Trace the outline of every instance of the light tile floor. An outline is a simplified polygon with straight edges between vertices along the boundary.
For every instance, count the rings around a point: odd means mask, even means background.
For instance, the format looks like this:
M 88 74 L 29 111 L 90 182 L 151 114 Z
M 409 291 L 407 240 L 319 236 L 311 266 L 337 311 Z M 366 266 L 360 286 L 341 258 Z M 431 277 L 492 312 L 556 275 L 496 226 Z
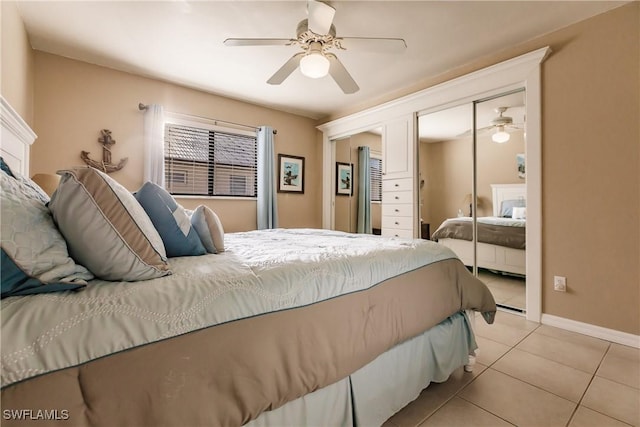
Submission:
M 481 269 L 478 275 L 479 279 L 483 281 L 490 290 L 496 302 L 504 306 L 518 309 L 525 310 L 526 306 L 525 278 L 508 275 L 504 275 L 499 273 L 494 273 L 488 270 Z
M 640 350 L 567 331 L 527 321 L 524 317 L 504 311 L 498 311 L 494 325 L 487 325 L 480 316 L 476 317 L 476 338 L 479 348 L 474 373 L 464 373 L 461 367 L 444 383 L 431 385 L 421 393 L 419 397 L 387 421 L 383 427 L 480 426 L 533 426 L 537 427 L 558 426 L 581 427 L 640 426 Z

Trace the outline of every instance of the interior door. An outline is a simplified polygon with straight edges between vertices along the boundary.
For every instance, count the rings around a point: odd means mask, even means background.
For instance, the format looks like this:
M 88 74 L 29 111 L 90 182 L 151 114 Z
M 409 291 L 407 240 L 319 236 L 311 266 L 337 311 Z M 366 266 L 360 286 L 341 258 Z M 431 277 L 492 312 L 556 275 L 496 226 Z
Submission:
M 500 241 L 488 242 L 483 223 L 505 228 L 514 221 L 512 209 L 509 213 L 510 218 L 500 218 L 507 215 L 501 212 L 503 201 L 526 208 L 525 142 L 524 127 L 525 114 L 524 89 L 420 115 L 418 120 L 419 134 L 419 210 L 422 229 L 446 246 L 450 247 L 471 271 L 487 284 L 499 305 L 522 312 L 526 311 L 526 241 L 523 249 L 502 246 Z M 469 240 L 442 237 L 441 229 L 448 224 L 470 230 Z M 524 237 L 527 221 L 523 221 L 520 236 Z M 499 221 L 507 222 L 500 226 Z
M 475 262 L 474 272 L 490 289 L 498 305 L 523 312 L 526 308 L 526 182 L 525 155 L 525 90 L 517 90 L 509 93 L 491 97 L 474 102 L 474 189 L 473 193 Z
M 418 162 L 419 213 L 422 236 L 428 238 L 448 219 L 455 219 L 459 217 L 471 218 L 471 205 L 473 158 L 473 120 L 473 105 L 468 103 L 446 109 L 419 115 L 418 122 L 419 134 Z M 456 247 L 454 250 L 467 266 L 473 267 L 473 248 L 468 243 L 465 247 Z M 449 246 L 459 243 L 448 239 L 445 244 Z

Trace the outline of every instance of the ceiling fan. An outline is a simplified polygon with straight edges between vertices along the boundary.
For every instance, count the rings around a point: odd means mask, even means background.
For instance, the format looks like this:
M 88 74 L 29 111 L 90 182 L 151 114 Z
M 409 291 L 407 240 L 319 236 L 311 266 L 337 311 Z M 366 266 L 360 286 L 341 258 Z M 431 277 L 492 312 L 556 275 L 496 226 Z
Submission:
M 494 130 L 496 131 L 492 134 L 492 140 L 497 143 L 502 143 L 506 142 L 510 139 L 510 135 L 506 130 L 514 130 L 523 129 L 522 125 L 513 123 L 513 118 L 503 114 L 508 110 L 509 107 L 499 107 L 494 110 L 499 115 L 491 120 L 489 126 L 477 129 L 478 132 L 482 132 Z M 467 136 L 472 134 L 472 130 L 469 130 L 461 134 L 457 136 Z
M 503 143 L 507 142 L 510 138 L 510 134 L 505 130 L 510 129 L 522 129 L 522 127 L 517 125 L 513 125 L 513 118 L 508 116 L 503 115 L 509 107 L 499 107 L 494 110 L 500 115 L 493 119 L 490 126 L 480 129 L 481 130 L 490 130 L 495 128 L 495 131 L 492 135 L 492 140 L 497 143 Z
M 345 94 L 356 93 L 360 88 L 339 59 L 328 50 L 366 49 L 381 52 L 402 52 L 407 46 L 405 40 L 397 38 L 336 37 L 336 30 L 333 24 L 335 9 L 325 2 L 314 0 L 308 0 L 307 8 L 308 18 L 303 20 L 298 24 L 295 39 L 262 38 L 229 38 L 224 41 L 225 46 L 298 46 L 303 50 L 295 54 L 278 70 L 266 82 L 270 84 L 279 85 L 299 66 L 303 75 L 312 78 L 319 78 L 330 74 Z

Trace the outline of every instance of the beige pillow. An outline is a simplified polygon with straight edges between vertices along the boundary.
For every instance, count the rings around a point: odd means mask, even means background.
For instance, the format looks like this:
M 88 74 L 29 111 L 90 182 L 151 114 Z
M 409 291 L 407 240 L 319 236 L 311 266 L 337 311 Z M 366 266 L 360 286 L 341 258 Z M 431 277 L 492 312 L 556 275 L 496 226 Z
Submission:
M 78 168 L 80 169 L 58 171 L 61 181 L 49 204 L 54 220 L 67 243 L 70 255 L 78 262 L 86 267 L 96 276 L 104 280 L 125 281 L 134 281 L 152 279 L 170 274 L 164 246 L 160 236 L 142 207 L 128 190 L 104 173 L 93 168 Z
M 221 221 L 215 212 L 208 207 L 203 205 L 201 205 L 196 208 L 191 217 L 191 222 L 193 227 L 196 231 L 200 239 L 208 253 L 216 253 L 224 251 L 224 230 Z

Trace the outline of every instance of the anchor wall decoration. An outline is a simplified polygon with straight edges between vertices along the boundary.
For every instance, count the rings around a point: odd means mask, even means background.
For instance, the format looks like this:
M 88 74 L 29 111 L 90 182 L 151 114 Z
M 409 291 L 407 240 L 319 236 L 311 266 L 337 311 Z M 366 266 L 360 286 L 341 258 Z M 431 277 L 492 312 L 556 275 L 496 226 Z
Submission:
M 116 142 L 111 136 L 111 131 L 107 129 L 101 129 L 101 137 L 97 140 L 103 147 L 103 161 L 98 161 L 92 160 L 89 156 L 90 152 L 86 151 L 82 151 L 80 156 L 87 165 L 103 171 L 108 174 L 109 173 L 117 171 L 123 168 L 126 164 L 128 160 L 126 157 L 120 160 L 119 164 L 111 164 L 112 157 L 111 148 Z

